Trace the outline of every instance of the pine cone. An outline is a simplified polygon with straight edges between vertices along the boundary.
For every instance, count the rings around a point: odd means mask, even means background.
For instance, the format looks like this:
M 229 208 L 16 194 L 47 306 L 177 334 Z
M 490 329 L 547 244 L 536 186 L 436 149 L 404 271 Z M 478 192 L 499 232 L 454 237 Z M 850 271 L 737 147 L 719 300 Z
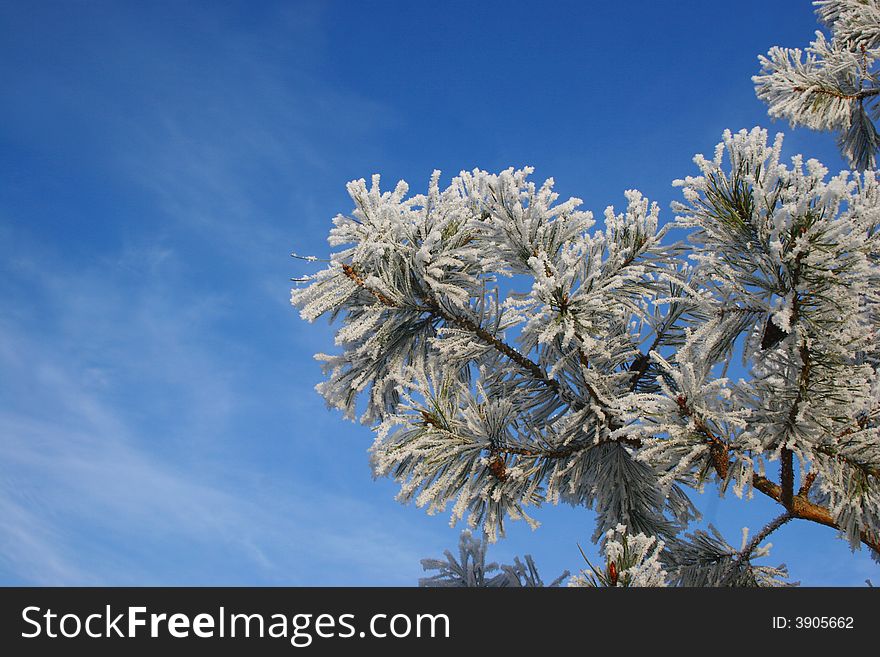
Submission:
M 508 475 L 504 459 L 500 454 L 495 454 L 490 461 L 488 466 L 491 473 L 498 481 L 503 482 L 507 480 L 509 475 Z

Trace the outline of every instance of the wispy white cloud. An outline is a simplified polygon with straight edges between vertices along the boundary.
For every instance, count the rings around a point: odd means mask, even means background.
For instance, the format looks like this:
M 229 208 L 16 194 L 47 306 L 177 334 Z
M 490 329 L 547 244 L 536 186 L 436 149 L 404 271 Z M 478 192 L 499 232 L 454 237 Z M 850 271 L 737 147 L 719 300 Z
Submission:
M 0 551 L 7 568 L 7 578 L 40 584 L 91 584 L 224 583 L 257 582 L 282 584 L 384 582 L 407 576 L 400 563 L 409 564 L 410 576 L 420 555 L 400 537 L 381 527 L 377 510 L 355 500 L 318 491 L 310 494 L 294 481 L 285 486 L 223 489 L 220 483 L 155 458 L 122 437 L 83 432 L 45 422 L 24 420 L 6 413 L 0 414 L 1 451 L 4 475 L 0 493 L 0 506 L 4 510 L 0 524 Z
M 21 495 L 23 487 L 13 479 L 4 474 L 0 488 L 0 569 L 4 584 L 65 585 L 95 585 L 101 580 L 88 570 L 81 569 L 75 558 L 71 559 L 57 548 L 63 539 L 58 530 L 32 506 L 34 502 L 26 493 L 21 500 L 15 499 L 16 494 Z
M 318 1 L 249 10 L 246 29 L 232 10 L 179 7 L 170 23 L 134 6 L 91 6 L 46 26 L 59 48 L 53 57 L 32 53 L 39 63 L 24 70 L 0 63 L 0 70 L 20 92 L 4 112 L 9 138 L 32 154 L 47 157 L 66 177 L 72 164 L 88 183 L 83 189 L 69 190 L 64 180 L 52 181 L 74 204 L 45 206 L 36 198 L 0 209 L 11 221 L 0 228 L 0 433 L 0 581 L 48 584 L 259 583 L 413 583 L 427 541 L 425 528 L 391 529 L 386 506 L 347 493 L 336 483 L 349 477 L 350 459 L 340 459 L 331 445 L 341 431 L 299 371 L 315 350 L 313 332 L 291 330 L 297 320 L 288 304 L 289 250 L 323 242 L 327 218 L 319 196 L 328 186 L 343 189 L 334 169 L 388 121 L 388 108 L 322 82 L 324 4 Z M 364 474 L 369 436 L 363 430 L 354 454 Z M 30 17 L 21 13 L 18 33 L 42 33 Z M 320 231 L 306 228 L 320 219 Z
M 252 372 L 240 382 L 227 374 L 229 354 L 215 351 L 222 342 L 212 325 L 224 316 L 211 303 L 200 305 L 159 274 L 136 283 L 104 262 L 92 269 L 46 273 L 19 257 L 15 271 L 18 283 L 31 290 L 39 316 L 0 321 L 0 580 L 46 584 L 265 583 L 286 584 L 413 583 L 426 536 L 424 529 L 394 530 L 383 519 L 384 509 L 300 477 L 308 471 L 293 460 L 273 472 L 262 471 L 260 454 L 302 434 L 322 431 L 322 422 L 307 419 L 319 406 L 291 411 L 274 401 L 270 385 L 251 390 Z M 237 421 L 244 417 L 260 439 L 247 443 Z M 145 262 L 170 262 L 174 253 L 142 254 Z M 277 430 L 283 422 L 298 423 L 299 432 Z M 315 447 L 312 436 L 304 435 L 302 448 Z M 302 458 L 320 463 L 319 450 Z

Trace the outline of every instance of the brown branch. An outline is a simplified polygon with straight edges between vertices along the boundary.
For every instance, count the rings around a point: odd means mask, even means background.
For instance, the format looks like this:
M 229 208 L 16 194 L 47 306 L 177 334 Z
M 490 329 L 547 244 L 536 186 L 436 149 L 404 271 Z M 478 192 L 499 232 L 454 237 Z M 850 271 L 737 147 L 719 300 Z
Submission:
M 782 486 L 757 473 L 752 474 L 752 487 L 765 495 L 785 506 L 792 518 L 809 520 L 836 529 L 841 529 L 827 508 L 813 503 L 806 496 L 815 476 L 805 478 L 806 491 L 803 486 L 798 494 L 792 496 L 788 505 L 784 501 L 786 497 Z M 677 401 L 681 412 L 694 420 L 697 431 L 706 439 L 710 446 L 710 461 L 714 470 L 722 480 L 726 480 L 732 463 L 728 458 L 728 453 L 732 451 L 729 445 L 713 434 L 706 424 L 690 409 L 685 398 L 681 395 Z M 862 530 L 860 537 L 862 543 L 880 554 L 880 537 Z
M 880 88 L 864 89 L 852 94 L 847 94 L 837 90 L 819 87 L 812 87 L 796 86 L 791 89 L 796 92 L 803 93 L 812 92 L 832 96 L 844 100 L 860 100 L 880 94 Z
M 807 497 L 818 474 L 814 471 L 806 474 L 797 495 Z
M 360 287 L 374 296 L 379 302 L 388 307 L 396 307 L 399 305 L 382 293 L 367 286 L 363 278 L 356 273 L 353 267 L 347 264 L 343 264 L 342 269 L 346 276 L 354 282 Z
M 780 501 L 787 509 L 791 509 L 794 493 L 793 454 L 791 450 L 787 448 L 782 448 L 780 458 L 780 471 L 781 493 Z
M 529 457 L 530 458 L 545 458 L 554 459 L 565 458 L 577 452 L 592 446 L 592 444 L 581 444 L 570 445 L 562 448 L 548 450 L 509 446 L 500 446 L 495 449 L 506 454 Z
M 447 322 L 472 333 L 504 355 L 551 389 L 576 410 L 582 409 L 585 405 L 579 400 L 567 400 L 561 385 L 554 379 L 550 378 L 539 365 L 471 320 L 451 314 L 443 310 L 437 300 L 430 296 L 423 300 L 427 305 L 425 310 L 441 318 Z M 384 294 L 369 287 L 361 276 L 349 264 L 343 264 L 342 269 L 345 275 L 363 289 L 371 294 L 381 303 L 387 307 L 398 308 L 398 304 Z
M 462 317 L 446 312 L 435 298 L 428 296 L 423 300 L 426 304 L 425 310 L 453 325 L 472 333 L 504 355 L 551 389 L 575 410 L 581 410 L 586 406 L 580 399 L 570 400 L 558 381 L 548 376 L 539 365 L 497 337 L 468 318 Z M 398 308 L 398 304 L 384 294 L 369 287 L 364 280 L 351 265 L 343 264 L 342 268 L 345 275 L 387 307 Z M 585 382 L 588 392 L 604 410 L 608 410 L 607 404 L 601 400 L 594 388 Z M 642 445 L 641 440 L 624 437 L 612 439 L 638 448 Z M 557 457 L 567 456 L 577 450 L 564 452 L 541 454 L 546 456 Z M 580 364 L 587 365 L 585 355 L 579 350 Z M 521 455 L 534 456 L 539 454 L 522 451 Z M 610 426 L 611 430 L 621 427 Z M 518 453 L 512 450 L 507 453 Z
M 447 322 L 472 333 L 504 355 L 551 389 L 575 410 L 582 410 L 586 405 L 579 399 L 569 399 L 559 382 L 548 376 L 539 365 L 497 337 L 468 318 L 464 318 L 446 312 L 434 297 L 428 296 L 423 300 L 426 304 L 426 310 Z M 342 267 L 344 274 L 360 287 L 374 296 L 379 302 L 388 307 L 397 308 L 398 304 L 384 294 L 369 287 L 361 276 L 357 274 L 352 266 L 343 263 Z M 521 455 L 534 456 L 541 455 L 556 458 L 561 458 L 577 451 L 573 449 L 568 452 L 564 451 L 539 454 L 522 451 Z M 639 438 L 627 438 L 626 436 L 607 441 L 624 443 L 634 447 L 641 447 L 642 443 Z M 585 382 L 588 392 L 606 412 L 609 408 L 592 386 Z M 579 355 L 582 364 L 586 365 L 586 358 L 579 349 Z M 612 431 L 620 426 L 609 425 Z M 518 453 L 512 450 L 507 453 Z
M 804 399 L 809 385 L 812 361 L 809 348 L 805 339 L 799 346 L 799 354 L 801 361 L 801 367 L 798 379 L 798 391 L 788 415 L 788 424 L 794 429 L 801 404 Z M 781 448 L 780 461 L 781 502 L 787 510 L 792 510 L 794 491 L 793 453 L 786 445 Z M 800 312 L 800 297 L 796 292 L 793 297 L 791 322 L 793 326 L 798 320 Z M 800 275 L 801 259 L 803 251 L 795 259 L 792 284 L 792 289 L 796 289 Z
M 841 529 L 827 508 L 815 504 L 808 499 L 806 492 L 800 492 L 792 497 L 788 506 L 784 503 L 783 487 L 761 475 L 754 473 L 752 477 L 752 487 L 786 507 L 792 518 L 809 520 L 836 529 Z M 713 466 L 720 477 L 725 480 L 731 464 L 727 459 L 726 454 L 717 449 L 713 445 L 712 456 Z M 862 530 L 860 534 L 861 541 L 870 548 L 880 553 L 880 538 Z
M 472 333 L 504 355 L 523 369 L 527 371 L 535 378 L 539 380 L 562 396 L 561 386 L 556 380 L 549 377 L 539 365 L 497 337 L 468 318 L 453 315 L 444 311 L 436 301 L 431 299 L 428 302 L 432 312 L 449 323 Z
M 472 333 L 504 355 L 557 393 L 563 399 L 564 395 L 561 385 L 555 380 L 549 377 L 539 365 L 497 337 L 468 318 L 461 317 L 445 312 L 435 298 L 429 297 L 425 299 L 427 305 L 426 310 L 443 319 L 447 322 Z M 363 289 L 371 294 L 381 303 L 387 307 L 394 308 L 400 307 L 397 303 L 384 294 L 369 287 L 361 276 L 354 269 L 351 265 L 343 264 L 342 269 L 345 275 Z M 570 402 L 574 408 L 583 408 L 583 402 Z
M 791 513 L 786 512 L 770 522 L 752 539 L 741 553 L 743 557 L 748 558 L 768 536 L 792 519 Z
M 602 408 L 603 412 L 609 415 L 611 414 L 608 404 L 603 400 L 593 386 L 584 378 L 583 383 L 588 393 L 595 402 Z M 589 362 L 580 345 L 577 349 L 578 360 L 580 365 L 585 369 L 589 369 Z M 576 339 L 583 345 L 583 340 L 579 335 L 575 334 Z M 613 422 L 608 426 L 613 430 L 621 427 L 617 426 L 612 426 Z
M 575 410 L 582 410 L 586 405 L 581 399 L 571 399 L 558 381 L 548 376 L 544 370 L 535 362 L 468 318 L 462 317 L 446 312 L 434 298 L 428 297 L 425 301 L 432 312 L 447 322 L 472 333 L 507 357 L 555 392 L 558 396 Z M 610 412 L 608 405 L 588 382 L 584 381 L 584 385 L 590 395 L 606 414 Z M 579 360 L 582 365 L 587 366 L 587 360 L 582 352 L 578 350 Z M 610 426 L 612 430 L 620 427 Z M 640 446 L 642 441 L 637 441 Z
M 550 458 L 554 459 L 567 457 L 578 452 L 591 448 L 599 444 L 611 442 L 616 442 L 626 444 L 638 449 L 642 445 L 642 441 L 637 438 L 632 438 L 624 436 L 614 439 L 607 439 L 596 442 L 582 443 L 573 443 L 566 446 L 555 449 L 538 449 L 523 447 L 499 445 L 496 449 L 501 452 L 508 454 L 528 457 L 533 458 Z
M 841 530 L 840 526 L 836 523 L 830 511 L 826 508 L 813 503 L 804 495 L 798 494 L 793 497 L 790 510 L 792 517 L 812 521 L 836 529 Z M 780 486 L 762 476 L 755 474 L 753 478 L 753 487 L 778 502 L 782 503 L 782 490 Z M 861 541 L 870 548 L 880 553 L 880 538 L 863 530 L 860 534 Z

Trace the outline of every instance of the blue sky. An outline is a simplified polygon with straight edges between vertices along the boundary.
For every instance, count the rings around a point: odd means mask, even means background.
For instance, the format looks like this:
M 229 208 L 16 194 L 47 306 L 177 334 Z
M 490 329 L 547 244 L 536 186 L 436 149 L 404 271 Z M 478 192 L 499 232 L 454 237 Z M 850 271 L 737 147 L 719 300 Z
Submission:
M 419 559 L 456 546 L 459 528 L 394 501 L 395 485 L 371 479 L 366 452 L 373 434 L 325 409 L 313 387 L 321 378 L 311 354 L 331 347 L 331 327 L 301 322 L 289 304 L 289 278 L 303 272 L 289 252 L 324 254 L 331 216 L 351 209 L 343 184 L 379 171 L 388 185 L 403 177 L 418 191 L 437 167 L 448 177 L 462 169 L 534 165 L 537 178 L 553 176 L 562 196 L 577 195 L 598 215 L 634 186 L 660 203 L 668 219 L 673 179 L 695 172 L 692 155 L 711 152 L 723 129 L 764 125 L 787 133 L 786 152 L 818 157 L 833 170 L 844 167 L 830 137 L 771 123 L 751 87 L 758 55 L 773 45 L 805 46 L 817 25 L 807 2 L 448 3 L 242 2 L 0 2 L 0 562 L 1 584 L 98 584 L 411 585 L 421 574 Z M 785 562 L 802 583 L 859 585 L 880 571 L 863 553 L 853 556 L 832 530 L 803 524 L 786 526 L 774 536 L 773 563 Z M 589 511 L 559 507 L 540 510 L 537 532 L 516 523 L 491 553 L 497 561 L 532 552 L 546 578 L 583 566 L 576 543 L 587 546 L 593 529 Z M 777 512 L 765 501 L 721 500 L 708 493 L 699 504 L 735 543 L 744 524 L 759 527 Z

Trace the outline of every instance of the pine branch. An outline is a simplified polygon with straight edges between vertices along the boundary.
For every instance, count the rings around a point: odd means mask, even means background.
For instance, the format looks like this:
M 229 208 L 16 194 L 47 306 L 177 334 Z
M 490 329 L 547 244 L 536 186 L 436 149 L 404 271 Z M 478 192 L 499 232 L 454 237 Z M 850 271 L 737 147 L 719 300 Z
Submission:
M 751 481 L 753 488 L 786 507 L 792 518 L 808 520 L 836 529 L 841 529 L 828 509 L 810 501 L 807 496 L 807 491 L 792 496 L 788 504 L 786 504 L 786 496 L 783 487 L 761 475 L 754 473 Z M 713 468 L 722 481 L 727 479 L 730 467 L 734 464 L 728 457 L 729 452 L 733 451 L 730 446 L 711 432 L 707 425 L 691 411 L 682 397 L 679 405 L 680 409 L 694 419 L 697 430 L 706 439 L 710 446 L 710 457 Z M 865 531 L 860 531 L 860 539 L 868 547 L 880 553 L 880 537 Z
M 852 458 L 835 451 L 828 447 L 822 445 L 818 445 L 813 447 L 816 452 L 833 458 L 859 470 L 866 475 L 868 475 L 880 480 L 880 467 L 860 462 Z M 840 438 L 848 434 L 844 433 L 837 438 Z
M 430 311 L 447 322 L 471 333 L 509 359 L 533 377 L 551 389 L 564 401 L 570 404 L 576 411 L 584 407 L 583 402 L 571 400 L 559 382 L 548 376 L 544 370 L 536 363 L 497 337 L 468 318 L 456 316 L 444 310 L 436 300 L 428 298 L 427 303 Z
M 632 189 L 625 215 L 606 209 L 606 230 L 587 234 L 592 222 L 576 198 L 557 206 L 550 181 L 539 190 L 525 179 L 530 170 L 463 173 L 441 192 L 434 174 L 427 194 L 407 198 L 405 182 L 386 193 L 362 180 L 349 184 L 356 221 L 335 220 L 330 243 L 347 246 L 290 298 L 309 322 L 325 314 L 344 323 L 335 336 L 342 354 L 319 355 L 328 378 L 318 388 L 329 404 L 354 419 L 361 401 L 367 402 L 360 420 L 377 431 L 371 459 L 375 474 L 392 476 L 401 484 L 400 498 L 436 512 L 455 501 L 451 518 L 482 526 L 492 541 L 507 519 L 528 518 L 524 508 L 552 499 L 595 509 L 599 539 L 621 522 L 637 532 L 670 540 L 693 518 L 692 505 L 677 484 L 715 474 L 723 491 L 729 483 L 756 490 L 781 505 L 790 519 L 804 519 L 834 528 L 877 551 L 880 520 L 875 418 L 864 411 L 877 404 L 877 264 L 873 217 L 880 202 L 880 185 L 871 174 L 843 173 L 829 180 L 820 162 L 795 157 L 791 166 L 781 163 L 782 138 L 768 144 L 766 130 L 725 134 L 712 159 L 694 158 L 702 175 L 675 182 L 685 189 L 677 224 L 692 231 L 690 255 L 680 243 L 661 248 L 655 207 Z M 791 111 L 820 112 L 873 101 L 874 89 L 862 89 L 864 98 L 842 98 L 854 93 L 841 76 L 838 95 L 811 95 L 827 99 L 812 109 L 794 97 Z M 531 292 L 502 299 L 486 293 L 486 283 L 494 275 L 532 277 Z M 732 579 L 721 573 L 692 581 L 771 581 L 747 563 Z M 740 349 L 752 380 L 729 381 L 726 365 Z M 802 62 L 805 88 L 813 72 L 833 87 L 835 71 Z M 753 471 L 769 458 L 781 458 L 777 482 Z M 809 469 L 796 490 L 795 456 Z M 751 552 L 783 519 L 776 519 L 747 548 Z M 778 76 L 769 91 L 793 97 Z M 851 137 L 852 145 L 875 143 L 868 133 Z M 686 254 L 693 264 L 675 265 Z
M 818 523 L 838 530 L 842 529 L 834 519 L 830 511 L 826 508 L 813 503 L 804 496 L 798 495 L 793 497 L 790 512 L 793 518 L 803 519 Z M 778 502 L 782 503 L 782 490 L 780 486 L 765 478 L 756 474 L 753 478 L 753 487 Z M 880 554 L 880 538 L 873 534 L 862 530 L 859 534 L 862 543 Z
M 608 402 L 602 399 L 592 385 L 584 379 L 583 383 L 588 393 L 595 403 L 600 406 L 605 414 L 606 418 L 610 420 L 610 408 Z M 589 369 L 589 362 L 581 347 L 578 347 L 577 352 L 579 364 L 585 369 Z M 582 345 L 583 343 L 582 338 L 576 334 L 576 338 Z
M 398 304 L 385 295 L 367 286 L 363 278 L 357 274 L 352 266 L 346 263 L 342 264 L 342 269 L 345 275 L 360 287 L 368 292 L 372 295 L 383 305 L 387 307 L 394 308 L 398 307 Z
M 448 323 L 472 333 L 486 343 L 490 345 L 536 379 L 554 391 L 562 400 L 571 405 L 573 409 L 579 410 L 585 407 L 582 401 L 570 399 L 558 381 L 549 377 L 539 365 L 497 337 L 468 318 L 456 316 L 444 310 L 435 298 L 429 296 L 424 300 L 426 304 L 423 310 L 432 314 L 444 320 Z M 383 305 L 390 308 L 399 308 L 398 304 L 384 294 L 369 287 L 361 276 L 357 274 L 351 265 L 343 264 L 342 268 L 345 275 L 363 289 L 372 295 Z
M 791 513 L 786 512 L 770 522 L 753 538 L 741 553 L 743 558 L 748 558 L 760 545 L 767 537 L 778 529 L 783 525 L 792 519 Z
M 794 431 L 798 414 L 807 392 L 810 380 L 812 360 L 809 348 L 805 338 L 799 348 L 801 364 L 798 380 L 798 390 L 787 419 L 789 427 Z M 781 504 L 791 510 L 794 494 L 793 453 L 787 446 L 783 446 L 780 455 Z M 791 324 L 797 324 L 801 311 L 801 300 L 797 289 L 801 274 L 802 258 L 805 252 L 801 250 L 794 259 L 792 278 L 790 288 L 795 292 L 792 303 Z M 804 232 L 803 227 L 800 232 Z
M 817 473 L 815 471 L 807 473 L 798 492 L 798 496 L 808 496 L 809 493 L 817 477 Z
M 585 443 L 573 443 L 561 448 L 549 450 L 528 448 L 505 445 L 500 445 L 495 449 L 506 454 L 555 459 L 566 458 L 574 454 L 596 446 L 600 444 L 616 442 L 625 444 L 635 448 L 643 447 L 642 441 L 637 438 L 621 437 L 600 439 L 599 441 L 592 441 Z
M 810 87 L 798 86 L 793 86 L 792 91 L 800 93 L 812 93 L 825 95 L 843 100 L 861 100 L 880 95 L 880 88 L 870 88 L 862 89 L 853 93 L 848 93 L 835 89 L 815 85 Z
M 791 508 L 794 494 L 793 454 L 791 450 L 787 448 L 782 448 L 780 458 L 780 467 L 781 497 L 780 501 L 787 509 Z

